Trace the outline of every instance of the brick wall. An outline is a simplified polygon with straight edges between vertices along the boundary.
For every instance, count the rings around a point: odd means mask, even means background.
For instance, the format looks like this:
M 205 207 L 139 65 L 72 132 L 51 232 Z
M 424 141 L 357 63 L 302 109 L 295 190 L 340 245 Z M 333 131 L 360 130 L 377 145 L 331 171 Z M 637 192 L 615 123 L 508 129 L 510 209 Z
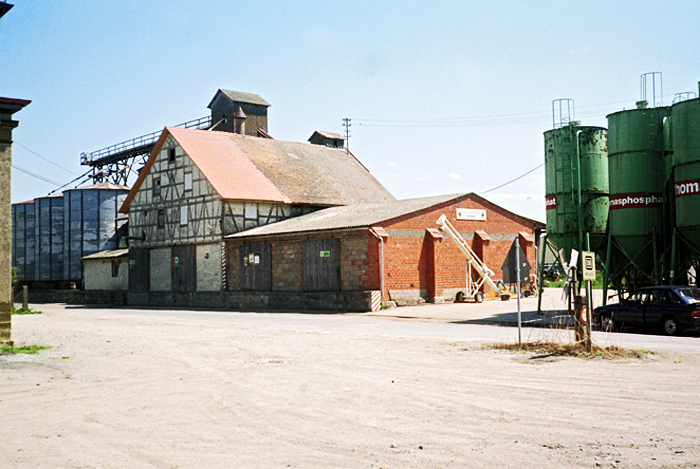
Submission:
M 409 290 L 424 291 L 427 301 L 436 298 L 453 298 L 456 290 L 465 286 L 466 280 L 465 258 L 449 238 L 435 239 L 427 232 L 427 228 L 435 228 L 437 220 L 443 213 L 456 229 L 495 274 L 496 279 L 502 279 L 501 267 L 514 240 L 522 230 L 534 238 L 534 225 L 490 203 L 467 196 L 453 202 L 399 218 L 381 226 L 391 234 L 385 246 L 385 281 L 387 290 L 402 291 Z M 456 220 L 457 208 L 487 210 L 486 221 Z M 529 264 L 534 267 L 536 261 L 534 244 L 523 246 Z M 484 242 L 474 235 L 475 230 L 484 230 L 491 239 Z M 474 271 L 471 279 L 479 279 Z
M 388 233 L 384 246 L 384 299 L 399 297 L 413 301 L 436 301 L 453 299 L 456 292 L 466 286 L 466 266 L 465 259 L 450 238 L 437 236 L 428 232 L 426 228 L 437 228 L 436 220 L 444 214 L 482 259 L 495 273 L 495 279 L 502 278 L 501 267 L 514 239 L 522 231 L 534 236 L 532 223 L 489 203 L 467 196 L 456 201 L 386 222 L 382 226 Z M 381 285 L 380 273 L 381 253 L 379 240 L 365 229 L 359 233 L 330 232 L 311 236 L 318 238 L 340 238 L 341 291 L 379 290 Z M 271 241 L 272 289 L 276 291 L 301 291 L 303 286 L 301 248 L 303 239 L 309 239 L 308 234 L 293 239 L 283 238 Z M 456 208 L 481 209 L 487 211 L 486 221 L 456 220 Z M 229 290 L 238 289 L 236 282 L 238 262 L 229 257 Z M 528 260 L 534 267 L 535 259 L 534 246 L 525 246 Z M 490 240 L 483 240 L 474 234 L 475 230 L 482 230 L 489 235 Z M 229 243 L 228 252 L 237 251 L 235 244 Z M 471 278 L 478 281 L 478 275 L 475 271 Z
M 368 249 L 372 241 L 370 240 L 369 244 L 367 235 L 344 238 L 341 238 L 341 255 L 340 259 L 341 287 L 341 291 L 352 291 L 363 290 L 365 285 L 369 279 L 370 262 Z M 373 266 L 375 273 L 374 277 L 378 280 L 376 258 Z
M 271 242 L 272 289 L 274 291 L 302 291 L 302 250 L 300 241 L 295 240 L 284 242 Z

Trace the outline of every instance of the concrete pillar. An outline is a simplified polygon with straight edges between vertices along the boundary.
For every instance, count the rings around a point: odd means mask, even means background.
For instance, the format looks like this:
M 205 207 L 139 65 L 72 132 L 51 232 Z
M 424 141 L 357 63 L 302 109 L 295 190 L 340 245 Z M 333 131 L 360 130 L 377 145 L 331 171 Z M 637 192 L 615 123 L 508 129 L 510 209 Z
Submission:
M 18 99 L 0 97 L 0 344 L 11 343 L 12 288 L 11 283 L 11 241 L 12 237 L 11 214 L 11 155 L 12 131 L 19 123 L 12 120 L 12 115 L 30 103 L 30 101 Z

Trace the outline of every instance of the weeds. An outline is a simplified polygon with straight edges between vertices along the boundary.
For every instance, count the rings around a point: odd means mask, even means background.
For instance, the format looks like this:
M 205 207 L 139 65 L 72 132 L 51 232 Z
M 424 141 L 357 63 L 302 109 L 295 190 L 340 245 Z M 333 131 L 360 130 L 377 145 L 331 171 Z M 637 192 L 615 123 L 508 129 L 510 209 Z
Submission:
M 30 308 L 25 309 L 23 308 L 18 309 L 13 306 L 12 309 L 12 314 L 15 315 L 23 315 L 38 314 L 42 314 L 42 312 L 41 311 Z
M 5 345 L 0 346 L 0 353 L 5 354 L 38 354 L 42 350 L 50 349 L 50 346 L 32 345 L 23 345 L 19 346 Z
M 645 350 L 629 350 L 614 345 L 603 347 L 593 345 L 591 353 L 587 351 L 585 344 L 575 343 L 562 344 L 553 342 L 539 341 L 533 342 L 524 342 L 521 347 L 516 343 L 500 343 L 485 345 L 489 349 L 510 351 L 514 353 L 531 353 L 544 356 L 575 357 L 590 359 L 598 358 L 605 359 L 623 359 L 632 358 L 641 359 L 650 354 L 653 355 L 657 353 Z

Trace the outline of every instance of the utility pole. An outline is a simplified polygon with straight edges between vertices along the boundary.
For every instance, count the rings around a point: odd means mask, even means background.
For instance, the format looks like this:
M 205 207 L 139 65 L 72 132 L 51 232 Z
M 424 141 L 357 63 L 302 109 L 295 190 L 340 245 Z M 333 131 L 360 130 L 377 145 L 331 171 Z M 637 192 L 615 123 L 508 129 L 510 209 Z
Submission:
M 346 148 L 348 151 L 349 149 L 350 128 L 351 126 L 351 118 L 347 117 L 346 117 L 344 118 L 343 119 L 343 125 L 345 128 Z

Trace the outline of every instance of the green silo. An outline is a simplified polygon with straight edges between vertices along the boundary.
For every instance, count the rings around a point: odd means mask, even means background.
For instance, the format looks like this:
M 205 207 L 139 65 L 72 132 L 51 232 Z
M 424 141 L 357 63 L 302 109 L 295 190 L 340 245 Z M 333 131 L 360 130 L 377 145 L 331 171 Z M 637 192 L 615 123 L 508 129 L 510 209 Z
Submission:
M 609 231 L 612 253 L 610 269 L 611 279 L 625 277 L 627 286 L 632 287 L 661 281 L 665 237 L 671 236 L 666 228 L 669 224 L 665 193 L 669 178 L 665 157 L 666 141 L 664 137 L 665 123 L 671 114 L 671 107 L 646 108 L 646 101 L 639 101 L 636 109 L 621 111 L 608 115 L 609 184 L 610 192 Z
M 568 125 L 545 132 L 545 158 L 547 230 L 548 239 L 559 249 L 563 249 L 568 253 L 571 249 L 582 250 L 593 250 L 601 254 L 605 246 L 605 235 L 608 212 L 608 185 L 607 132 L 605 128 L 585 126 L 573 122 Z
M 679 235 L 688 249 L 681 251 L 680 260 L 686 260 L 693 257 L 695 265 L 700 257 L 700 98 L 678 102 L 672 106 L 672 118 L 673 126 L 672 131 L 674 166 L 674 192 L 676 227 Z

